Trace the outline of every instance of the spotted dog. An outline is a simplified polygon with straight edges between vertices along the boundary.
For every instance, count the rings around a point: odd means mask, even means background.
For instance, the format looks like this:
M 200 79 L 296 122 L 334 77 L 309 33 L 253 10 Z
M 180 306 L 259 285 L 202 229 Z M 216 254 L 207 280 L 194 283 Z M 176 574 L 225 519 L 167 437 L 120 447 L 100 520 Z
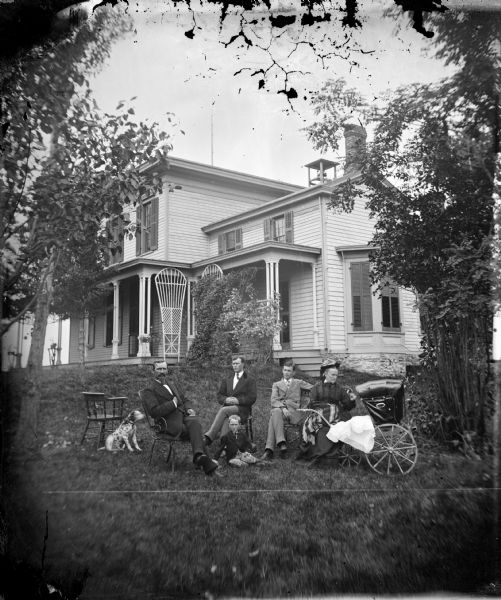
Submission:
M 115 431 L 107 436 L 105 444 L 105 449 L 109 451 L 114 451 L 123 450 L 125 445 L 129 451 L 133 451 L 130 441 L 136 450 L 141 451 L 137 443 L 136 430 L 136 423 L 145 418 L 144 414 L 138 410 L 132 410 Z

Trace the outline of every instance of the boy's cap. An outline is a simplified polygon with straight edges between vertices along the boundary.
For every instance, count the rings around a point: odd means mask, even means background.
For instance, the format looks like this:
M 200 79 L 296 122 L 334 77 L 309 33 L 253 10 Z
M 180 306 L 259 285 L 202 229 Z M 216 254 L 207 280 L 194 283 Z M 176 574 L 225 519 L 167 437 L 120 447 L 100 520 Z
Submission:
M 233 415 L 229 417 L 229 423 L 235 423 L 240 424 L 240 417 L 237 415 Z

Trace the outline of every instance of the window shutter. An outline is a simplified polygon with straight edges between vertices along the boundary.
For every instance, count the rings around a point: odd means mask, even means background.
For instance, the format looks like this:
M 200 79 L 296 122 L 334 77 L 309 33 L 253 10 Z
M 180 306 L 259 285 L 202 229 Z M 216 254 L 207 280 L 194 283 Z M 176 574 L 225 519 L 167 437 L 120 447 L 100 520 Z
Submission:
M 361 310 L 361 263 L 351 263 L 350 269 L 351 273 L 351 283 L 352 305 L 352 319 L 353 317 L 352 326 L 354 331 L 361 330 L 362 321 Z
M 158 198 L 156 197 L 151 200 L 151 208 L 150 231 L 150 250 L 156 250 L 158 247 Z
M 372 312 L 372 297 L 370 283 L 370 274 L 369 261 L 361 263 L 362 268 L 361 272 L 362 282 L 362 329 L 368 331 L 373 331 Z
M 289 211 L 285 213 L 285 239 L 286 243 L 290 243 L 291 245 L 293 242 L 293 211 Z
M 267 241 L 271 239 L 271 218 L 266 218 L 263 223 L 264 229 L 264 241 Z
M 235 230 L 235 249 L 243 248 L 242 247 L 242 228 L 240 228 Z
M 218 254 L 223 254 L 224 252 L 224 234 L 219 234 L 218 237 Z
M 106 223 L 106 240 L 108 260 L 107 261 L 107 265 L 113 265 L 113 256 L 112 252 L 113 240 L 113 235 L 112 220 L 108 219 Z
M 138 203 L 136 213 L 136 256 L 141 254 L 141 237 L 142 239 L 141 230 L 141 219 L 142 205 Z
M 370 285 L 369 270 L 369 262 L 351 263 L 351 285 L 352 293 L 353 331 L 372 331 L 373 327 L 372 316 L 372 297 Z
M 117 247 L 116 262 L 121 262 L 124 257 L 124 222 L 121 217 L 117 217 L 118 224 L 117 233 Z

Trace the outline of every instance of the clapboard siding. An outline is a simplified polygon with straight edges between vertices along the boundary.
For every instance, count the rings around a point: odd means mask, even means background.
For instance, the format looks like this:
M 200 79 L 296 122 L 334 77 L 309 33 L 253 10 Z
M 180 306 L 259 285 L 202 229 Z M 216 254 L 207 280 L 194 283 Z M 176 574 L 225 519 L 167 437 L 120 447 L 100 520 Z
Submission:
M 300 245 L 319 246 L 321 242 L 321 227 L 320 212 L 318 200 L 308 200 L 305 204 L 291 209 L 293 213 L 293 243 Z M 218 253 L 218 234 L 240 227 L 242 228 L 242 238 L 243 248 L 247 248 L 264 242 L 264 219 L 283 214 L 283 209 L 278 208 L 272 213 L 246 220 L 243 219 L 240 224 L 233 225 L 222 231 L 210 234 L 209 243 L 209 256 L 216 256 Z
M 207 257 L 210 251 L 208 246 L 207 235 L 202 232 L 201 227 L 215 221 L 233 216 L 256 205 L 257 201 L 252 198 L 244 198 L 216 190 L 198 190 L 194 188 L 183 188 L 183 190 L 177 191 L 169 195 L 167 211 L 168 233 L 165 229 L 159 237 L 167 237 L 168 245 L 167 255 L 169 260 L 188 262 L 193 262 Z M 217 248 L 217 235 L 215 242 Z
M 291 340 L 291 347 L 295 349 L 313 348 L 313 302 L 312 279 L 312 270 L 310 265 L 304 264 L 300 264 L 294 274 L 291 274 L 290 281 L 290 306 Z
M 321 218 L 318 198 L 307 202 L 293 209 L 293 214 L 294 224 L 293 229 L 294 243 L 300 245 L 313 246 L 317 247 L 321 245 Z

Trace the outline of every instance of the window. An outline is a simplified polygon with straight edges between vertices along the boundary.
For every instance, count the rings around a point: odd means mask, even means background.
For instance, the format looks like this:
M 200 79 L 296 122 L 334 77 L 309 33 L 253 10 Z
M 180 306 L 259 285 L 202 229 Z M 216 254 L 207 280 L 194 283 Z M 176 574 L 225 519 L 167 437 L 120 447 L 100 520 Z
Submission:
M 264 220 L 264 240 L 267 241 L 269 240 L 286 243 L 293 243 L 293 214 L 292 210 L 287 212 Z
M 124 234 L 124 222 L 122 217 L 118 216 L 114 216 L 108 220 L 107 225 L 108 253 L 108 264 L 113 265 L 119 263 L 123 260 Z
M 136 222 L 137 226 L 136 235 L 136 255 L 140 255 L 157 249 L 158 245 L 158 198 L 152 198 L 151 200 L 141 203 L 137 208 L 137 213 Z
M 218 253 L 221 254 L 225 252 L 230 252 L 242 248 L 242 229 L 240 228 L 218 235 Z
M 381 292 L 382 312 L 382 325 L 383 331 L 399 331 L 401 326 L 400 322 L 399 297 L 398 287 L 394 284 L 388 281 L 382 288 Z
M 353 331 L 373 331 L 372 308 L 372 299 L 370 279 L 369 274 L 370 272 L 368 260 L 363 262 L 352 262 L 350 267 L 351 275 L 352 313 L 352 323 Z

